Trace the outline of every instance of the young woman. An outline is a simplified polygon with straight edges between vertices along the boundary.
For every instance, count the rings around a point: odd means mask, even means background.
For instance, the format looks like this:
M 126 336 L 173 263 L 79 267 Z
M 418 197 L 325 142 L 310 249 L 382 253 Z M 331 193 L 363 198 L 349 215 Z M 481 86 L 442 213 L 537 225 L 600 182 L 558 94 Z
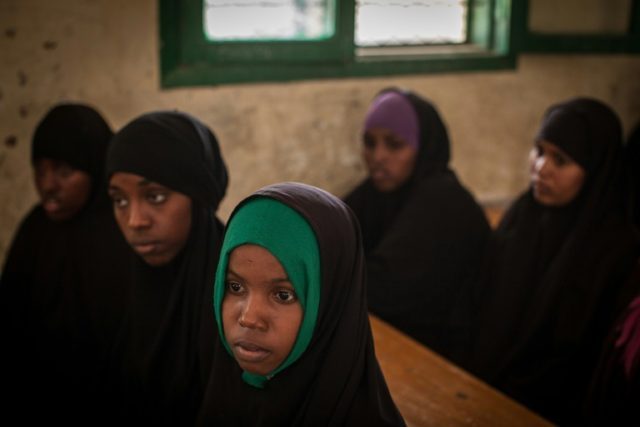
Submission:
M 32 156 L 35 185 L 41 201 L 27 216 L 19 228 L 7 257 L 0 284 L 0 320 L 5 348 L 3 357 L 13 359 L 11 363 L 2 363 L 3 369 L 7 368 L 4 385 L 10 388 L 16 404 L 6 406 L 35 422 L 41 415 L 48 420 L 71 421 L 79 410 L 70 407 L 69 401 L 82 408 L 82 398 L 94 392 L 105 357 L 106 343 L 113 339 L 119 326 L 129 271 L 121 262 L 127 249 L 124 241 L 119 235 L 108 201 L 103 173 L 107 147 L 113 132 L 99 113 L 91 107 L 80 104 L 60 104 L 51 109 L 37 126 L 33 139 Z M 31 405 L 35 402 L 43 411 L 27 411 L 22 414 L 22 403 Z
M 621 425 L 640 422 L 636 409 L 640 393 L 640 293 L 640 258 L 628 282 L 627 289 L 636 295 L 622 299 L 631 301 L 619 316 L 604 344 L 602 354 L 591 385 L 585 407 L 585 425 Z M 629 186 L 633 222 L 637 228 L 640 223 L 640 146 L 640 123 L 632 131 L 625 147 L 625 159 L 629 172 L 630 181 Z
M 114 352 L 114 364 L 116 371 L 115 396 L 123 396 L 117 415 L 128 422 L 168 425 L 192 425 L 207 377 L 214 337 L 213 318 L 209 310 L 215 266 L 222 237 L 222 223 L 214 216 L 227 188 L 227 173 L 216 138 L 204 124 L 187 114 L 167 111 L 145 114 L 132 121 L 115 135 L 108 154 L 109 193 L 117 222 L 133 253 L 134 273 L 125 321 Z
M 303 184 L 286 183 L 266 187 L 242 202 L 235 210 L 227 227 L 216 277 L 213 301 L 219 332 L 210 380 L 198 423 L 204 425 L 234 425 L 238 426 L 275 425 L 335 426 L 348 425 L 385 426 L 405 425 L 391 398 L 376 359 L 367 313 L 363 258 L 357 221 L 346 205 L 326 192 Z
M 483 255 L 490 230 L 483 211 L 449 168 L 450 149 L 446 128 L 434 106 L 411 92 L 389 89 L 378 95 L 369 109 L 363 131 L 363 155 L 369 174 L 368 178 L 346 197 L 346 203 L 353 209 L 361 224 L 367 267 L 369 308 L 372 312 L 432 349 L 457 362 L 468 352 L 470 343 L 471 284 Z
M 476 371 L 480 376 L 551 420 L 561 424 L 577 422 L 582 401 L 603 340 L 614 315 L 621 290 L 638 256 L 637 238 L 628 219 L 621 152 L 622 136 L 620 123 L 616 115 L 609 107 L 594 99 L 577 98 L 552 106 L 546 113 L 531 154 L 531 186 L 513 205 L 505 215 L 496 232 L 496 246 L 492 255 L 492 265 L 487 268 L 482 296 L 475 355 Z

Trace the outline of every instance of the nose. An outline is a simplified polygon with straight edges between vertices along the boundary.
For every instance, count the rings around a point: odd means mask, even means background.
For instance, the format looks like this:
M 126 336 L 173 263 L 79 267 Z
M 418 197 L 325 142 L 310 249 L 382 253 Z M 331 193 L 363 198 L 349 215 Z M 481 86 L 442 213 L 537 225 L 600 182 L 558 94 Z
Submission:
M 39 178 L 38 178 L 41 190 L 43 194 L 51 194 L 56 192 L 59 188 L 59 183 L 55 173 L 51 170 L 46 170 L 41 172 Z
M 255 329 L 263 331 L 267 329 L 267 323 L 265 317 L 265 302 L 260 297 L 249 295 L 245 301 L 238 321 L 241 327 L 251 329 Z
M 542 155 L 535 160 L 534 165 L 534 171 L 540 176 L 546 176 L 548 173 L 549 169 L 548 164 L 549 162 L 546 156 Z
M 385 161 L 387 156 L 387 152 L 384 146 L 384 144 L 380 143 L 376 143 L 374 147 L 371 150 L 371 157 L 374 163 L 375 164 L 380 165 L 378 164 L 383 164 Z
M 132 202 L 130 206 L 127 224 L 129 228 L 134 229 L 141 229 L 148 228 L 151 224 L 151 220 L 148 214 L 142 206 L 136 202 Z

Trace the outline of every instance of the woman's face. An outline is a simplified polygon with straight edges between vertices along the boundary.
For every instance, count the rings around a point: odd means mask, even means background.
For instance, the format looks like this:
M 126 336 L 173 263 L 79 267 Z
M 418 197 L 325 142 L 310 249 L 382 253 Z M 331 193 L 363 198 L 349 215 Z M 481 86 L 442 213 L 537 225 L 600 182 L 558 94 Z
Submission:
M 122 172 L 116 172 L 111 177 L 109 187 L 109 194 L 113 202 L 115 218 L 124 236 L 135 252 L 143 258 L 146 263 L 152 266 L 161 266 L 169 263 L 177 256 L 186 244 L 191 228 L 191 199 L 187 196 L 135 174 Z
M 280 262 L 267 250 L 260 246 L 248 244 L 235 248 L 230 254 L 225 283 L 225 293 L 222 305 L 222 318 L 225 337 L 233 353 L 234 357 L 242 369 L 254 374 L 267 375 L 281 365 L 291 351 L 296 340 L 303 317 L 303 310 L 293 286 Z
M 364 143 L 363 156 L 371 179 L 373 184 L 378 191 L 385 192 L 390 192 L 397 189 L 408 180 L 412 173 L 416 162 L 417 150 L 411 146 L 406 141 L 387 129 L 381 128 L 373 128 L 366 131 L 364 135 Z
M 52 221 L 63 221 L 74 217 L 85 205 L 91 193 L 92 179 L 86 172 L 74 168 L 65 162 L 46 158 L 41 158 L 34 161 L 34 174 L 35 184 L 45 213 Z
M 543 205 L 556 207 L 565 206 L 577 197 L 584 183 L 586 173 L 584 169 L 556 145 L 544 140 L 537 142 L 530 155 L 530 168 L 531 180 L 534 198 Z

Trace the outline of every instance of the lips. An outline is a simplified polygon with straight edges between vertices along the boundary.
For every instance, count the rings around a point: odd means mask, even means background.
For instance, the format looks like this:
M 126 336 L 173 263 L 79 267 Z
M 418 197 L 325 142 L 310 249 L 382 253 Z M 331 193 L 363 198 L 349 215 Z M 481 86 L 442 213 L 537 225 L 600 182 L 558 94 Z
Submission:
M 389 174 L 388 173 L 385 169 L 372 169 L 370 173 L 371 178 L 376 181 L 384 180 L 388 178 Z
M 53 213 L 55 213 L 61 210 L 61 204 L 58 198 L 49 197 L 51 198 L 45 198 L 42 204 L 43 208 L 46 212 Z
M 535 191 L 539 193 L 546 194 L 550 193 L 551 189 L 548 184 L 545 183 L 541 181 L 533 179 L 533 186 Z
M 152 242 L 132 242 L 131 245 L 138 254 L 142 255 L 146 255 L 152 253 L 157 249 L 159 243 L 155 242 L 151 241 Z
M 233 347 L 236 358 L 244 362 L 251 363 L 258 363 L 263 361 L 268 358 L 271 353 L 269 350 L 249 341 L 244 340 L 241 340 L 234 342 Z

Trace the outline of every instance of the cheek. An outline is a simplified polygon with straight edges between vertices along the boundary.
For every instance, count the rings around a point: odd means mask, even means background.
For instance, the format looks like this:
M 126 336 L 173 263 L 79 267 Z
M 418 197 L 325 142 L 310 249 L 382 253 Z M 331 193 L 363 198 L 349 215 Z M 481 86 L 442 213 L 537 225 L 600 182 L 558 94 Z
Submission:
M 403 152 L 399 153 L 397 164 L 397 171 L 399 176 L 403 179 L 408 178 L 412 173 L 415 165 L 416 157 L 416 152 L 412 150 L 408 150 Z
M 565 177 L 566 186 L 566 192 L 572 196 L 572 198 L 578 194 L 582 188 L 584 184 L 585 177 L 583 173 L 578 172 L 574 172 L 566 175 L 569 175 Z
M 189 202 L 177 203 L 171 206 L 166 206 L 169 208 L 162 213 L 158 211 L 155 222 L 160 225 L 166 240 L 174 246 L 174 251 L 177 252 L 186 244 L 191 230 L 191 212 L 190 199 Z
M 127 212 L 125 209 L 120 209 L 113 206 L 113 209 L 114 217 L 122 234 L 126 237 L 127 235 L 128 227 L 126 227 L 127 221 L 128 221 Z
M 280 316 L 281 322 L 282 340 L 281 341 L 282 352 L 285 357 L 291 352 L 297 338 L 302 320 L 303 314 L 302 307 L 297 303 L 296 306 L 291 308 L 286 315 Z
M 372 153 L 370 149 L 364 148 L 362 152 L 362 157 L 366 165 L 368 166 L 371 164 L 372 160 Z
M 233 328 L 235 315 L 234 316 L 235 310 L 234 304 L 231 303 L 228 298 L 224 297 L 221 306 L 221 317 L 223 324 L 223 330 L 226 338 L 229 335 Z
M 91 191 L 91 178 L 83 174 L 75 175 L 66 179 L 61 181 L 61 186 L 63 194 L 66 194 L 66 198 L 70 205 L 77 206 L 82 206 L 89 198 Z

